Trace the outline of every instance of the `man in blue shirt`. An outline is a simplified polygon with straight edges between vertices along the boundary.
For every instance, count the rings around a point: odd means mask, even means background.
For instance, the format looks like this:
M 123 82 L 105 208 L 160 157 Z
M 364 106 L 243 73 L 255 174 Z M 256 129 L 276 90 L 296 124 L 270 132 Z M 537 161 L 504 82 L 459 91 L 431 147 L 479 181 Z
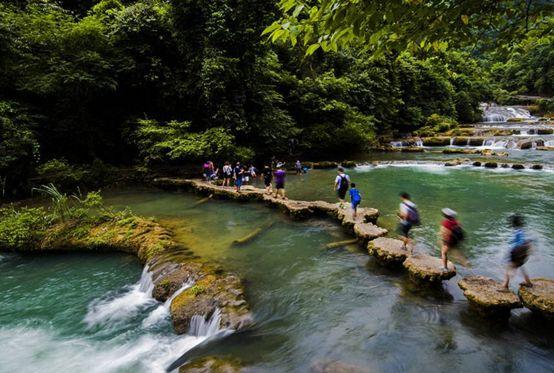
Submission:
M 509 291 L 509 286 L 510 278 L 519 268 L 525 281 L 520 284 L 522 286 L 532 287 L 533 286 L 527 273 L 523 267 L 529 256 L 531 248 L 530 241 L 526 237 L 524 229 L 524 221 L 522 216 L 516 214 L 510 217 L 510 223 L 514 230 L 514 234 L 509 243 L 510 247 L 507 257 L 508 264 L 506 269 L 505 280 L 500 291 Z

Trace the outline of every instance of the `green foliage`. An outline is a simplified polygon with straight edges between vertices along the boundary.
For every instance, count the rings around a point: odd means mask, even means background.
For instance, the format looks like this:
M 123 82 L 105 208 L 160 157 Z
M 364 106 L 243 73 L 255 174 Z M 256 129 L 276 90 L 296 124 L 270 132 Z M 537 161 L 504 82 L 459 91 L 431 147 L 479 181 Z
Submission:
M 491 42 L 505 42 L 518 36 L 544 14 L 551 14 L 554 7 L 551 2 L 521 2 L 490 0 L 444 1 L 438 0 L 390 0 L 386 1 L 332 0 L 323 0 L 315 2 L 306 2 L 302 0 L 279 0 L 279 6 L 283 17 L 266 28 L 263 33 L 273 42 L 285 41 L 294 46 L 299 42 L 305 49 L 306 55 L 312 55 L 316 50 L 321 49 L 326 52 L 349 46 L 361 46 L 378 54 L 388 50 L 397 51 L 408 49 L 412 51 L 445 51 L 449 46 L 469 44 L 486 38 Z
M 446 132 L 454 129 L 458 127 L 458 123 L 454 119 L 436 114 L 432 114 L 427 118 L 424 126 L 415 132 L 418 136 L 433 136 L 437 134 Z
M 13 102 L 0 101 L 0 198 L 4 197 L 8 194 L 14 194 L 17 190 L 25 187 L 26 183 L 26 179 L 30 176 L 39 157 L 39 145 L 34 134 L 30 128 L 32 123 L 31 119 Z
M 23 208 L 19 209 L 11 208 L 4 208 L 0 210 L 0 248 L 11 250 L 25 250 L 34 245 L 41 238 L 44 231 L 51 223 L 51 216 L 42 208 Z
M 537 102 L 539 110 L 544 114 L 553 114 L 554 112 L 554 99 L 539 99 Z

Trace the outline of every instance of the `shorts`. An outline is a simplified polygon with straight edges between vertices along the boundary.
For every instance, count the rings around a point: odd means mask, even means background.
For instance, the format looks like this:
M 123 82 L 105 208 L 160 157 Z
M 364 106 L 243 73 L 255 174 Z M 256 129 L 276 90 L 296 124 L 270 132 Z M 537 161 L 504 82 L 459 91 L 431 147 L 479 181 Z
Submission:
M 526 263 L 529 256 L 529 245 L 522 245 L 512 249 L 510 252 L 509 258 L 510 264 L 511 264 L 513 268 L 518 268 L 525 264 Z
M 264 180 L 264 184 L 267 188 L 268 187 L 271 185 L 272 179 L 269 177 L 265 177 Z
M 345 199 L 346 194 L 347 190 L 348 189 L 338 189 L 337 192 L 338 197 L 341 199 Z
M 224 174 L 224 178 L 227 179 L 229 179 L 233 176 L 230 174 Z
M 235 184 L 238 188 L 239 187 L 242 185 L 242 180 L 243 182 L 242 178 L 238 178 L 235 180 Z
M 360 201 L 356 201 L 358 202 L 351 202 L 351 206 L 353 210 L 357 209 L 357 208 L 360 203 Z
M 276 189 L 284 189 L 285 187 L 285 186 L 284 182 L 276 182 Z
M 408 238 L 410 234 L 409 233 L 411 229 L 413 226 L 411 223 L 407 222 L 401 222 L 398 226 L 398 233 L 402 236 Z

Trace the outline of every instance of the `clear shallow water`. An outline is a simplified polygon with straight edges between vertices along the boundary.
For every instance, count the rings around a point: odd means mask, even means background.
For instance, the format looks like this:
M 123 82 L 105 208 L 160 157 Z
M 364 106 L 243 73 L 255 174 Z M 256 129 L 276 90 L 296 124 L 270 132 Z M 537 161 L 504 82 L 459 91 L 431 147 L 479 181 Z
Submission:
M 468 310 L 467 302 L 456 285 L 458 277 L 446 283 L 443 290 L 423 290 L 413 286 L 404 274 L 380 268 L 363 252 L 354 246 L 332 250 L 325 249 L 324 244 L 349 238 L 330 220 L 291 222 L 282 214 L 258 204 L 242 204 L 229 201 L 212 201 L 193 207 L 200 197 L 188 194 L 144 190 L 116 192 L 108 195 L 107 201 L 118 206 L 129 206 L 138 214 L 153 215 L 176 230 L 177 238 L 198 254 L 239 273 L 247 280 L 249 298 L 256 321 L 254 328 L 207 346 L 196 354 L 230 355 L 261 371 L 306 371 L 317 361 L 337 360 L 381 371 L 519 371 L 548 372 L 554 368 L 554 330 L 524 310 L 515 311 L 509 325 L 491 324 L 480 319 Z M 550 173 L 514 173 L 426 166 L 422 167 L 361 167 L 351 172 L 353 180 L 358 183 L 364 198 L 363 205 L 379 207 L 382 212 L 381 223 L 392 230 L 396 224 L 397 195 L 402 189 L 411 192 L 420 207 L 424 224 L 416 230 L 419 250 L 436 253 L 435 245 L 441 208 L 447 205 L 458 210 L 469 236 L 468 241 L 458 256 L 472 267 L 459 267 L 460 274 L 484 274 L 498 278 L 502 277 L 502 261 L 510 231 L 506 226 L 506 218 L 513 212 L 523 212 L 528 218 L 530 234 L 535 238 L 535 254 L 527 265 L 533 276 L 553 276 L 554 248 L 549 238 L 554 232 L 553 194 L 554 176 Z M 335 200 L 332 185 L 335 171 L 311 171 L 305 176 L 290 176 L 287 183 L 291 198 Z M 275 224 L 247 246 L 232 247 L 232 241 L 241 237 L 272 220 Z
M 239 273 L 247 282 L 248 297 L 256 322 L 252 329 L 209 343 L 192 353 L 199 355 L 227 355 L 238 358 L 256 370 L 273 372 L 306 371 L 316 362 L 336 360 L 380 371 L 498 371 L 551 372 L 554 366 L 554 329 L 523 310 L 515 311 L 509 325 L 491 324 L 480 319 L 468 310 L 467 302 L 456 285 L 458 277 L 446 283 L 443 290 L 425 290 L 414 287 L 404 274 L 383 269 L 356 246 L 327 250 L 325 244 L 350 238 L 331 220 L 292 222 L 279 212 L 258 204 L 241 204 L 228 201 L 212 201 L 196 206 L 199 196 L 145 189 L 106 192 L 106 203 L 120 207 L 129 206 L 135 213 L 155 217 L 175 230 L 176 238 L 201 256 Z M 174 336 L 168 321 L 155 322 L 160 305 L 136 292 L 141 267 L 133 258 L 122 256 L 61 256 L 23 257 L 2 255 L 0 268 L 9 280 L 1 283 L 0 371 L 151 371 L 162 368 L 199 340 Z M 504 243 L 510 233 L 505 223 L 507 216 L 516 210 L 527 215 L 530 233 L 536 240 L 536 252 L 527 265 L 533 276 L 554 276 L 554 248 L 549 238 L 554 234 L 553 174 L 542 172 L 525 173 L 448 168 L 427 165 L 414 167 L 362 167 L 350 172 L 362 191 L 364 205 L 377 207 L 383 212 L 379 223 L 394 230 L 398 191 L 405 190 L 412 193 L 420 208 L 424 224 L 416 230 L 418 249 L 434 253 L 440 208 L 446 205 L 457 210 L 469 235 L 468 241 L 459 254 L 466 257 L 472 268 L 459 267 L 460 274 L 478 273 L 500 278 Z M 302 176 L 290 176 L 287 185 L 291 198 L 335 200 L 332 186 L 334 171 L 321 170 Z M 234 247 L 231 242 L 270 222 L 274 224 L 249 245 Z
M 0 269 L 2 276 L 0 287 L 0 372 L 165 372 L 165 368 L 185 351 L 205 340 L 205 337 L 175 336 L 165 314 L 156 311 L 162 306 L 151 298 L 143 287 L 137 282 L 142 270 L 138 261 L 131 256 L 113 254 L 87 255 L 76 254 L 70 255 L 26 256 L 1 254 Z M 152 322 L 144 323 L 149 317 Z

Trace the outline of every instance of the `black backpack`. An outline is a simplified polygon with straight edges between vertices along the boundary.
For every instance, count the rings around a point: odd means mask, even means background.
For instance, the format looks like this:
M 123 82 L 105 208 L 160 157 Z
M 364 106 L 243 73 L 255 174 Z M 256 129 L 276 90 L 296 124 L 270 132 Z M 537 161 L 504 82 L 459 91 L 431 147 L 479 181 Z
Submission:
M 460 243 L 465 240 L 465 233 L 462 227 L 458 224 L 451 230 L 451 236 L 450 238 L 451 244 L 455 245 Z
M 409 223 L 415 226 L 420 224 L 420 217 L 419 212 L 416 207 L 411 206 L 406 203 L 404 203 L 404 204 L 408 210 L 408 213 L 406 219 Z
M 338 176 L 340 177 L 339 190 L 347 190 L 349 186 L 348 179 L 346 175 L 342 176 Z

